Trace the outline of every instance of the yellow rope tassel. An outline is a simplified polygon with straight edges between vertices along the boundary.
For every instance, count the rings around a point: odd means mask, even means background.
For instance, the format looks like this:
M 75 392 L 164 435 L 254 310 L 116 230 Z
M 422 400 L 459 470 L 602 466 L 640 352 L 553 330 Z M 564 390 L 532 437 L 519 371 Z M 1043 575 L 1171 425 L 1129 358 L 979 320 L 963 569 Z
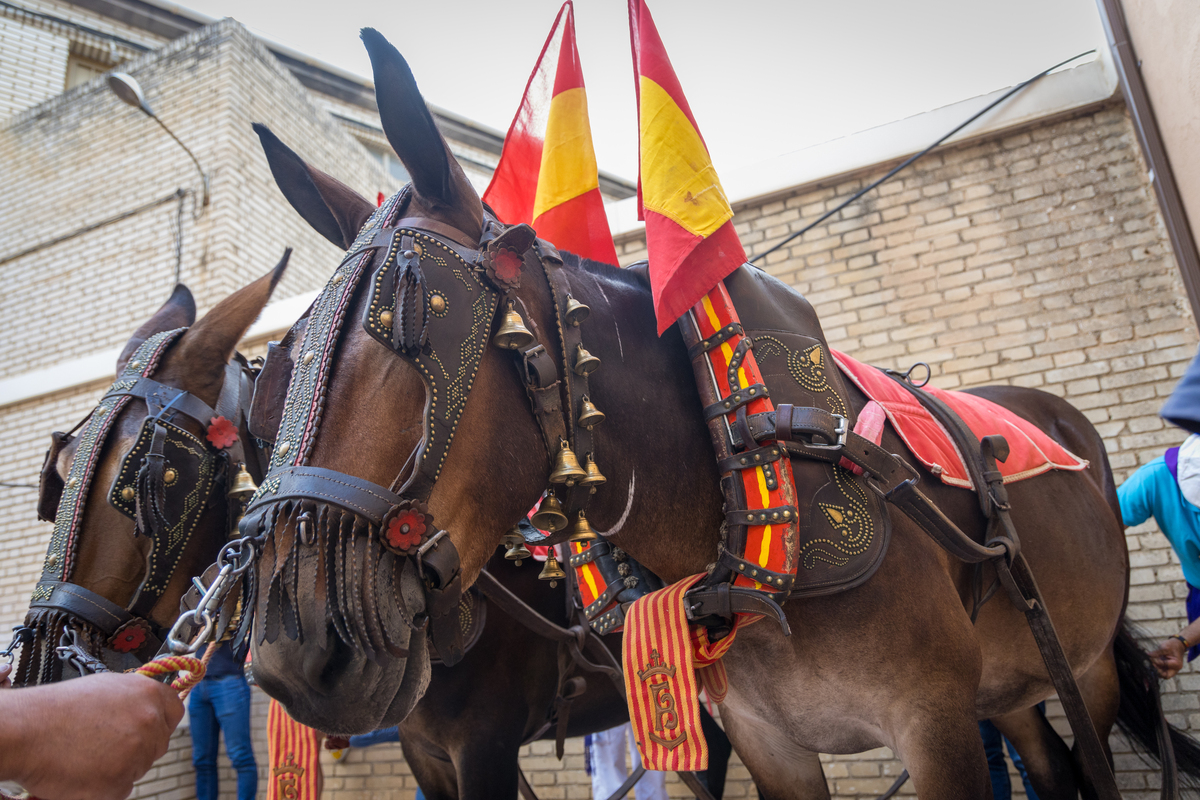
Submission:
M 191 656 L 185 656 L 163 655 L 137 669 L 135 673 L 153 678 L 173 673 L 181 673 L 170 685 L 184 697 L 202 679 L 206 671 L 206 665 L 201 659 Z

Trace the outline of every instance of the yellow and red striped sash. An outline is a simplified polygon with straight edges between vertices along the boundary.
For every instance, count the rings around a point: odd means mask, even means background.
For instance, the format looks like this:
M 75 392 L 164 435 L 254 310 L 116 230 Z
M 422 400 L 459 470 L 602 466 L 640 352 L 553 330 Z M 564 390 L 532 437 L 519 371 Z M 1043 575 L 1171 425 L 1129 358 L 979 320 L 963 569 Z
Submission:
M 322 773 L 319 757 L 322 734 L 316 730 L 298 723 L 289 716 L 280 703 L 271 698 L 268 711 L 269 778 L 267 800 L 320 800 Z

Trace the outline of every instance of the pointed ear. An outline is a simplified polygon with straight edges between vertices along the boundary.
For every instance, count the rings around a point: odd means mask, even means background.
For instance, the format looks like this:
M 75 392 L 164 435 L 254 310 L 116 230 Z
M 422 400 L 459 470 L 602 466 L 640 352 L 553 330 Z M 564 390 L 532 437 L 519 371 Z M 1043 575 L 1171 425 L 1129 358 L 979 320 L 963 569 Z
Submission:
M 153 335 L 165 331 L 192 325 L 196 316 L 196 308 L 193 296 L 188 288 L 181 283 L 176 285 L 170 297 L 149 320 L 137 329 L 125 346 L 118 359 L 116 370 L 118 374 L 123 370 L 137 348 Z
M 275 180 L 286 198 L 296 211 L 318 232 L 335 244 L 345 249 L 350 247 L 363 225 L 375 210 L 375 205 L 338 180 L 308 165 L 292 150 L 274 135 L 265 125 L 254 123 L 252 127 L 259 137 Z
M 287 247 L 281 260 L 271 272 L 231 294 L 214 307 L 188 330 L 171 356 L 173 365 L 182 364 L 189 377 L 189 390 L 202 393 L 210 386 L 219 387 L 223 378 L 225 366 L 234 354 L 237 345 L 265 307 L 275 287 L 284 274 L 292 249 Z
M 430 216 L 441 220 L 477 239 L 482 232 L 483 213 L 481 201 L 439 131 L 404 58 L 379 32 L 371 28 L 363 28 L 360 34 L 371 59 L 382 127 L 390 143 L 411 176 L 415 194 Z

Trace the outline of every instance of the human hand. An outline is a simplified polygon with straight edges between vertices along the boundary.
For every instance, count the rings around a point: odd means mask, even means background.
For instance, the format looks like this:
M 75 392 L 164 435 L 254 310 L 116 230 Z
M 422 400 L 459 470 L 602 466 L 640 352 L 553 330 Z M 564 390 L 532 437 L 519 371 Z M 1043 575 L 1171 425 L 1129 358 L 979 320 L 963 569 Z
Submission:
M 12 664 L 0 664 L 0 688 L 11 688 L 12 684 L 11 678 Z
M 183 704 L 170 686 L 139 675 L 110 673 L 85 677 L 51 685 L 7 691 L 0 694 L 0 779 L 15 780 L 31 794 L 46 800 L 125 800 L 135 783 L 167 750 L 170 736 L 183 715 Z
M 1183 643 L 1177 638 L 1172 637 L 1164 641 L 1156 650 L 1149 654 L 1151 661 L 1161 678 L 1170 678 L 1177 674 L 1183 667 L 1187 649 Z

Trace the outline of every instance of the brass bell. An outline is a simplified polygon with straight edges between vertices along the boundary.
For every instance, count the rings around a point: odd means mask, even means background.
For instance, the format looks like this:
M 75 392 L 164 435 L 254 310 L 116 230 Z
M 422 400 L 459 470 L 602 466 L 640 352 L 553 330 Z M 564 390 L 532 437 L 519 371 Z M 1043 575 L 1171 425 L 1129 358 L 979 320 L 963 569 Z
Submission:
M 600 472 L 590 452 L 586 458 L 586 476 L 579 481 L 580 486 L 585 486 L 592 487 L 592 492 L 595 493 L 595 488 L 605 483 L 607 478 Z
M 569 324 L 576 327 L 587 318 L 590 312 L 590 307 L 576 300 L 568 293 L 566 307 L 564 315 Z
M 581 400 L 577 420 L 580 425 L 589 430 L 604 421 L 605 415 L 591 401 L 585 394 Z
M 545 581 L 549 581 L 551 588 L 557 587 L 557 580 L 565 578 L 565 574 L 555 556 L 553 548 L 551 549 L 544 566 L 539 575 L 539 579 Z
M 599 538 L 588 522 L 583 511 L 579 511 L 577 520 L 572 526 L 571 532 L 568 541 L 575 543 L 591 542 Z
M 503 349 L 518 349 L 530 343 L 533 339 L 533 335 L 526 327 L 520 313 L 515 310 L 513 302 L 510 300 L 507 305 L 507 310 L 500 326 L 493 338 L 493 344 Z
M 244 462 L 239 462 L 238 467 L 238 471 L 231 485 L 227 492 L 227 497 L 241 502 L 245 502 L 257 491 L 258 487 L 251 476 L 246 469 Z
M 507 549 L 505 554 L 505 558 L 515 562 L 515 566 L 520 566 L 523 560 L 531 557 L 531 553 L 526 546 L 525 541 L 518 528 L 514 526 L 503 536 L 503 543 Z
M 538 510 L 531 517 L 529 522 L 539 529 L 554 532 L 564 529 L 568 525 L 568 520 L 562 509 L 561 502 L 552 494 L 548 494 L 541 504 Z
M 574 486 L 577 480 L 585 477 L 587 473 L 580 465 L 569 445 L 565 440 L 561 440 L 561 447 L 556 457 L 554 468 L 549 477 L 549 482 L 553 484 L 565 484 L 569 486 Z
M 600 359 L 590 354 L 587 350 L 583 348 L 582 344 L 578 344 L 573 370 L 580 376 L 587 376 L 600 366 Z

